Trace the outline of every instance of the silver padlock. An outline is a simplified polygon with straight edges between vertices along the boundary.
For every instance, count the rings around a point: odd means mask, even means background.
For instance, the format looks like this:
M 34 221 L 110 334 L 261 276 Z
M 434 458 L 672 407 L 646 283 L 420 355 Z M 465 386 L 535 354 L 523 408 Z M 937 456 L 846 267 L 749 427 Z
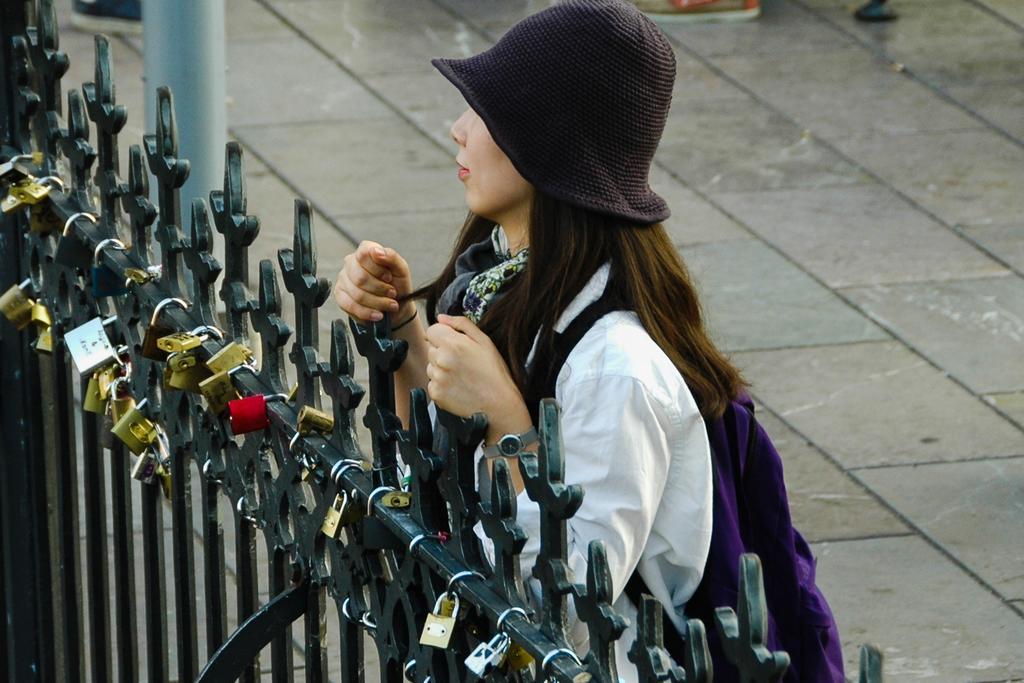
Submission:
M 112 322 L 116 319 L 112 317 L 105 319 L 97 317 L 84 324 L 65 333 L 64 337 L 67 348 L 79 373 L 85 375 L 90 373 L 97 368 L 114 363 L 119 362 L 117 354 L 104 329 L 105 324 Z
M 505 632 L 498 632 L 490 641 L 479 643 L 465 660 L 465 664 L 468 670 L 478 677 L 483 678 L 503 664 L 507 652 L 511 643 L 510 637 Z

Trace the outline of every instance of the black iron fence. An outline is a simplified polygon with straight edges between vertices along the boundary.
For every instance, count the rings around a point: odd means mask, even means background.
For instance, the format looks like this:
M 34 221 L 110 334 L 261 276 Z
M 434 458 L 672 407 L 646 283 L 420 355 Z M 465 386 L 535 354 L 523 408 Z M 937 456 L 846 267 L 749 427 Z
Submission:
M 375 647 L 381 680 L 618 680 L 612 650 L 626 623 L 611 607 L 612 587 L 602 544 L 591 544 L 587 577 L 572 577 L 566 561 L 566 523 L 582 501 L 583 490 L 565 484 L 558 407 L 550 399 L 542 404 L 540 453 L 519 459 L 528 495 L 542 510 L 540 553 L 532 571 L 543 589 L 540 608 L 525 599 L 518 555 L 527 538 L 516 522 L 515 496 L 508 467 L 498 461 L 488 501 L 475 489 L 471 455 L 486 429 L 482 416 L 464 420 L 442 412 L 432 424 L 423 390 L 412 391 L 408 430 L 396 418 L 391 373 L 404 361 L 406 343 L 389 339 L 389 320 L 370 326 L 332 322 L 327 361 L 319 354 L 318 309 L 329 298 L 329 282 L 319 277 L 310 208 L 304 200 L 295 201 L 294 244 L 250 278 L 248 252 L 259 232 L 259 220 L 247 213 L 241 147 L 226 145 L 224 187 L 182 208 L 178 193 L 188 177 L 188 161 L 178 158 L 172 94 L 160 88 L 156 132 L 130 148 L 126 181 L 119 167 L 117 143 L 128 114 L 115 100 L 108 41 L 96 36 L 95 80 L 61 95 L 69 58 L 59 50 L 52 0 L 0 3 L 0 161 L 0 292 L 0 376 L 3 382 L 2 524 L 4 640 L 6 680 L 169 681 L 172 659 L 178 681 L 291 680 L 297 670 L 309 681 L 364 679 L 364 632 Z M 645 597 L 630 654 L 640 681 L 711 681 L 703 623 L 688 622 L 684 662 L 674 662 L 662 646 L 662 607 Z M 781 675 L 760 639 L 765 618 L 759 563 L 749 556 L 737 631 L 736 663 L 747 680 L 777 680 Z M 565 616 L 570 600 L 590 633 L 590 651 L 582 657 L 570 648 Z M 881 680 L 878 652 L 865 649 L 860 680 Z M 369 393 L 353 379 L 353 345 L 369 365 Z M 295 303 L 294 328 L 283 320 L 280 280 Z M 357 410 L 371 435 L 371 455 L 364 454 L 356 437 Z M 486 557 L 474 529 L 479 521 L 494 545 L 493 563 Z M 293 623 L 302 631 L 302 662 L 293 662 Z M 212 229 L 224 238 L 223 264 L 212 254 Z M 447 451 L 434 452 L 434 430 L 446 431 Z M 233 554 L 234 594 L 229 600 L 226 558 Z M 337 605 L 338 623 L 327 622 L 327 600 Z M 298 384 L 286 386 L 286 362 L 293 366 Z M 159 202 L 150 203 L 150 173 Z M 170 510 L 169 549 L 163 517 Z

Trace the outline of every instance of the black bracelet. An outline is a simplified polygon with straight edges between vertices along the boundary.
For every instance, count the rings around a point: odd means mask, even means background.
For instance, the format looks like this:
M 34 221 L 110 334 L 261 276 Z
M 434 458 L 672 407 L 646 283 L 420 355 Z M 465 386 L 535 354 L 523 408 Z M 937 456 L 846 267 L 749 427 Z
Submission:
M 398 330 L 414 320 L 418 315 L 418 307 L 414 312 L 413 316 L 411 316 L 405 321 L 397 325 L 392 327 L 391 330 L 393 332 Z

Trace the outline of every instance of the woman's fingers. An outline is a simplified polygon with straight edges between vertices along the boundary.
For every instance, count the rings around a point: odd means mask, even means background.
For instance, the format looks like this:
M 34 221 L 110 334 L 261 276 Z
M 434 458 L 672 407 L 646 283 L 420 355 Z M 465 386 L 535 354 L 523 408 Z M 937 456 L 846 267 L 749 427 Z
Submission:
M 393 298 L 397 297 L 397 291 L 394 286 L 375 276 L 364 268 L 357 260 L 353 258 L 346 263 L 345 272 L 350 283 L 359 289 L 375 295 Z
M 361 290 L 349 288 L 338 284 L 335 289 L 335 298 L 340 308 L 350 315 L 364 321 L 369 320 L 377 321 L 383 319 L 383 312 L 394 313 L 398 310 L 399 304 L 393 299 L 373 295 Z
M 393 278 L 389 268 L 386 265 L 378 263 L 373 256 L 376 250 L 383 250 L 380 244 L 370 241 L 362 241 L 354 254 L 355 260 L 366 272 L 384 282 L 389 283 Z

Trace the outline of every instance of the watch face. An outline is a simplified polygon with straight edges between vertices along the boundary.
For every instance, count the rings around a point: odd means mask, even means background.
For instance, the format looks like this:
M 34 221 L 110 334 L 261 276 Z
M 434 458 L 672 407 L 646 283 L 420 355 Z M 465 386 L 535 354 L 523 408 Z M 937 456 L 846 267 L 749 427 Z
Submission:
M 502 455 L 510 457 L 518 454 L 521 448 L 521 441 L 518 435 L 505 435 L 498 441 L 498 449 L 502 454 Z

